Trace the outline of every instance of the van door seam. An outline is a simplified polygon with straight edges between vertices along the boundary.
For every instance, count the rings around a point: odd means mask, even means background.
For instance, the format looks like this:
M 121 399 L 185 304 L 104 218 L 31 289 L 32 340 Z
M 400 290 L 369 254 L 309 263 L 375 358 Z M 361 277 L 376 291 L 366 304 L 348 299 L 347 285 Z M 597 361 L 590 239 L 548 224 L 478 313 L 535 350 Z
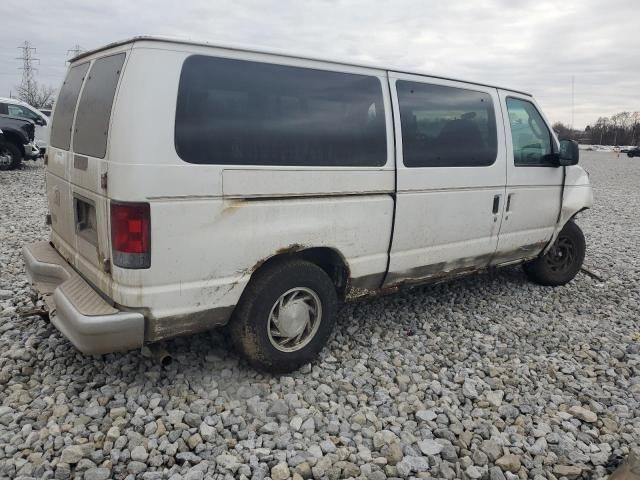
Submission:
M 508 149 L 509 143 L 507 139 L 507 128 L 510 128 L 510 123 L 507 127 L 508 112 L 505 119 L 505 112 L 503 108 L 503 98 L 499 89 L 496 89 L 496 93 L 498 98 L 498 104 L 500 111 L 500 115 L 504 137 L 503 145 L 505 154 L 504 155 L 505 160 L 504 179 L 503 193 L 506 197 L 508 194 L 509 178 L 509 168 L 510 166 L 509 161 L 514 159 L 509 159 L 508 155 L 509 151 Z M 506 202 L 504 202 L 501 212 L 500 221 L 498 226 L 496 246 L 488 264 L 490 266 L 497 255 L 500 244 L 500 236 L 502 225 L 505 220 L 505 214 Z M 509 130 L 509 134 L 511 134 L 511 130 Z
M 395 232 L 398 184 L 398 161 L 396 141 L 396 130 L 394 108 L 393 94 L 389 75 L 389 71 L 385 71 L 387 89 L 389 94 L 389 98 L 391 121 L 392 152 L 394 171 L 394 188 L 393 192 L 390 196 L 393 202 L 391 229 L 389 243 L 387 251 L 387 259 L 385 271 L 379 286 L 380 289 L 386 282 L 390 267 L 391 254 Z

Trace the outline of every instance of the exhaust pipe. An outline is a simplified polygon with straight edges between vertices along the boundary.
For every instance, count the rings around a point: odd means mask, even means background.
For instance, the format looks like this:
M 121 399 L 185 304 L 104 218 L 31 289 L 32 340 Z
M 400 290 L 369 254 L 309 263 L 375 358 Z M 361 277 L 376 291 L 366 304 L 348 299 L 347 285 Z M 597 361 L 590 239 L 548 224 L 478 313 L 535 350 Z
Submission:
M 170 353 L 162 346 L 156 343 L 147 346 L 148 350 L 149 348 L 151 358 L 162 365 L 163 367 L 167 367 L 172 363 L 173 359 Z

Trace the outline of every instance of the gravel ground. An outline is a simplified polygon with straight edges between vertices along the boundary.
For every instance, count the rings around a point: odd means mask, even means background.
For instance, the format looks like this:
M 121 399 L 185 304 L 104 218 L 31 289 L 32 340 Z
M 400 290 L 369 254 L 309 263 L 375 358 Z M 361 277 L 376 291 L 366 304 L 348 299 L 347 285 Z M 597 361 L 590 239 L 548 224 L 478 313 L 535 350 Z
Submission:
M 640 161 L 607 153 L 583 152 L 583 164 L 590 171 L 596 194 L 596 207 L 579 218 L 588 240 L 586 265 L 604 278 L 603 282 L 581 273 L 570 285 L 554 289 L 532 285 L 517 267 L 437 286 L 417 288 L 392 296 L 341 308 L 338 329 L 319 361 L 290 376 L 274 377 L 254 372 L 228 350 L 218 333 L 167 342 L 175 361 L 165 369 L 137 352 L 97 357 L 81 356 L 52 326 L 39 317 L 20 315 L 21 309 L 34 309 L 34 295 L 25 278 L 20 250 L 24 243 L 46 238 L 42 164 L 29 164 L 24 170 L 0 174 L 0 478 L 139 478 L 148 479 L 259 478 L 434 478 L 506 479 L 604 478 L 640 439 L 640 351 L 638 317 L 640 302 L 640 221 Z

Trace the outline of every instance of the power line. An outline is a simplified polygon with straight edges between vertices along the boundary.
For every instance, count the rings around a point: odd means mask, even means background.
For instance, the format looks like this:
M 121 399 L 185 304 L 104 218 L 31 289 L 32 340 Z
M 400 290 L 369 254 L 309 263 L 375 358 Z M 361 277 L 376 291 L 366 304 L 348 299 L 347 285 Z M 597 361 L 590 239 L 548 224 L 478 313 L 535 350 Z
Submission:
M 571 80 L 571 129 L 573 132 L 575 109 L 575 100 L 574 75 L 572 75 Z

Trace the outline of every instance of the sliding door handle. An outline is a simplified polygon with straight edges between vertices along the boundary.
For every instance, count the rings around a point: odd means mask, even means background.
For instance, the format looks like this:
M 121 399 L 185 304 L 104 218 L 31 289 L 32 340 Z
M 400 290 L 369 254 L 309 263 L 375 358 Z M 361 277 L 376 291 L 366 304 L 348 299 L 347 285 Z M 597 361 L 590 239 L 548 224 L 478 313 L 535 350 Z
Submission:
M 506 204 L 506 211 L 509 212 L 511 211 L 512 196 L 515 194 L 511 193 L 509 195 L 508 193 Z
M 492 213 L 495 215 L 497 215 L 499 211 L 500 205 L 500 201 L 501 195 L 495 195 L 493 199 L 493 204 Z

